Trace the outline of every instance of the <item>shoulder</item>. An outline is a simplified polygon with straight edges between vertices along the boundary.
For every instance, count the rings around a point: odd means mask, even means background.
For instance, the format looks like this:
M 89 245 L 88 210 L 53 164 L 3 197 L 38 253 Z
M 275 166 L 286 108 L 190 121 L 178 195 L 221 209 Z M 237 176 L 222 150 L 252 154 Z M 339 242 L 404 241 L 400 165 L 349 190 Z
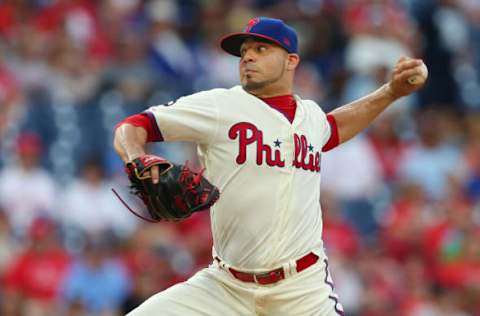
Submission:
M 208 90 L 200 91 L 185 97 L 218 97 L 236 95 L 241 94 L 243 90 L 240 86 L 235 86 L 231 88 L 216 88 Z
M 192 105 L 194 104 L 199 105 L 206 104 L 223 103 L 220 101 L 230 98 L 237 93 L 238 93 L 235 88 L 228 89 L 222 88 L 218 88 L 196 92 L 192 94 L 186 95 L 179 98 L 168 103 L 167 105 L 179 104 L 186 105 Z
M 315 113 L 317 113 L 321 115 L 325 115 L 325 113 L 320 105 L 316 102 L 312 100 L 306 99 L 304 100 L 302 99 L 296 95 L 295 96 L 296 100 L 301 102 L 306 109 Z
M 209 90 L 201 91 L 179 99 L 176 101 L 183 101 L 189 103 L 208 103 L 213 104 L 217 107 L 229 107 L 233 104 L 237 102 L 245 102 L 251 100 L 252 96 L 248 93 L 240 86 L 235 86 L 231 88 L 217 88 Z

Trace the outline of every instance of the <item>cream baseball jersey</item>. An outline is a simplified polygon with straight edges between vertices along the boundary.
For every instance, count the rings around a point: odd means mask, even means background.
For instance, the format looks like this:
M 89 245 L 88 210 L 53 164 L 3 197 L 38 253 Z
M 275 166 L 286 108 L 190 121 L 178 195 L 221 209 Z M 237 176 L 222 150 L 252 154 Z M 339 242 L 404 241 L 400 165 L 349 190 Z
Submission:
M 220 198 L 211 210 L 211 222 L 214 244 L 214 253 L 232 266 L 245 270 L 258 270 L 274 268 L 291 259 L 299 257 L 315 249 L 323 249 L 320 198 L 321 150 L 330 138 L 331 128 L 325 114 L 315 102 L 295 97 L 297 105 L 295 117 L 292 123 L 282 114 L 239 86 L 228 89 L 215 89 L 186 96 L 168 104 L 150 107 L 146 112 L 157 128 L 158 138 L 164 141 L 191 141 L 197 143 L 200 162 L 206 169 L 205 176 L 221 190 Z

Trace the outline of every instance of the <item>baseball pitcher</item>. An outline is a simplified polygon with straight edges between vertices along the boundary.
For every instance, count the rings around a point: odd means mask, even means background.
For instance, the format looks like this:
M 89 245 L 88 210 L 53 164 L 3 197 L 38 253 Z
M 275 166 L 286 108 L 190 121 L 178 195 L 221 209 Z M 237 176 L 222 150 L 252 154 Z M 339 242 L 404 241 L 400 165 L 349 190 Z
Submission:
M 171 315 L 176 316 L 204 315 L 215 316 L 252 315 L 319 315 L 324 316 L 343 315 L 343 309 L 335 292 L 322 242 L 322 213 L 320 205 L 321 154 L 348 140 L 363 130 L 392 102 L 419 89 L 426 78 L 423 61 L 404 57 L 397 62 L 390 81 L 371 94 L 326 114 L 314 101 L 303 99 L 292 91 L 295 71 L 300 61 L 295 30 L 280 20 L 260 16 L 249 21 L 244 31 L 227 35 L 221 41 L 222 50 L 239 58 L 240 85 L 227 89 L 214 89 L 185 96 L 167 104 L 152 107 L 119 123 L 115 131 L 114 147 L 126 165 L 129 178 L 155 220 L 177 220 L 189 216 L 192 212 L 210 207 L 213 238 L 212 264 L 189 279 L 151 297 L 128 315 L 133 316 Z M 205 171 L 194 174 L 187 166 L 175 166 L 164 159 L 145 152 L 145 143 L 154 141 L 191 141 L 198 145 L 198 156 Z M 171 189 L 161 183 L 178 181 Z M 169 172 L 168 181 L 163 180 Z

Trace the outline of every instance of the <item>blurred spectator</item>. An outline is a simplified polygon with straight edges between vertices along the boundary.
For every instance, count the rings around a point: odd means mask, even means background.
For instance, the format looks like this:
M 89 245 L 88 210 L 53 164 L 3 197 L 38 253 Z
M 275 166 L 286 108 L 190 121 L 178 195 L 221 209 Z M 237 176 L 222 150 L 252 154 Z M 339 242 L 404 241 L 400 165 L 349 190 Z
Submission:
M 355 229 L 342 215 L 336 197 L 324 190 L 321 197 L 322 202 L 323 234 L 323 238 L 325 246 L 328 251 L 329 256 L 353 258 L 357 255 L 361 247 L 361 239 Z
M 210 217 L 208 213 L 198 213 L 178 225 L 178 233 L 181 238 L 180 242 L 183 248 L 191 255 L 193 260 L 192 265 L 187 273 L 192 273 L 208 266 L 211 262 L 211 255 L 213 243 L 213 239 L 210 227 Z
M 198 68 L 193 53 L 180 35 L 178 28 L 179 8 L 177 2 L 173 0 L 153 0 L 148 3 L 145 9 L 151 21 L 150 31 L 151 33 L 151 51 L 154 64 L 156 70 L 177 81 L 178 88 L 180 88 L 181 94 L 191 89 L 189 78 L 194 77 Z
M 459 244 L 460 250 L 458 256 L 444 260 L 436 270 L 436 277 L 441 289 L 445 289 L 445 293 L 452 293 L 449 295 L 444 294 L 443 301 L 444 307 L 448 312 L 444 315 L 477 315 L 480 310 L 480 306 L 478 299 L 480 292 L 480 248 L 478 242 L 480 233 L 479 229 L 471 230 L 464 232 L 463 236 L 454 236 L 463 240 L 457 240 Z M 464 313 L 461 313 L 460 308 Z
M 377 68 L 390 67 L 397 61 L 400 56 L 413 56 L 411 49 L 414 39 L 416 30 L 414 25 L 401 6 L 395 0 L 359 0 L 349 2 L 346 6 L 343 19 L 347 32 L 351 37 L 346 53 L 346 60 L 347 68 L 358 74 L 370 74 Z M 377 54 L 380 50 L 383 54 Z
M 460 200 L 449 199 L 443 202 L 445 209 L 445 217 L 437 223 L 429 227 L 425 234 L 424 245 L 424 251 L 433 270 L 434 275 L 442 286 L 449 288 L 470 287 L 470 285 L 479 284 L 478 278 L 480 270 L 478 252 L 479 248 L 472 244 L 474 239 L 480 237 L 480 228 L 474 224 L 472 219 L 473 211 L 470 205 Z
M 305 96 L 305 99 L 309 99 L 314 100 L 318 102 L 324 98 L 324 91 L 322 85 L 322 81 L 318 72 L 314 66 L 315 65 L 305 62 L 298 67 L 296 74 L 295 88 L 296 94 L 300 95 Z
M 2 38 L 11 40 L 17 33 L 17 29 L 23 19 L 23 21 L 28 21 L 30 17 L 34 14 L 35 10 L 27 1 L 18 1 L 10 0 L 8 1 L 3 1 L 0 5 L 0 33 Z
M 382 183 L 382 178 L 380 166 L 372 147 L 363 135 L 360 136 L 327 153 L 322 156 L 322 182 L 323 188 L 344 199 L 368 198 L 374 196 L 378 191 Z
M 383 178 L 386 183 L 391 184 L 397 179 L 399 165 L 404 157 L 405 152 L 407 148 L 407 144 L 400 138 L 396 129 L 400 114 L 394 111 L 387 111 L 378 117 L 367 133 L 367 138 L 371 145 L 380 164 Z
M 426 225 L 430 224 L 428 221 L 428 217 L 431 206 L 428 202 L 422 189 L 417 185 L 404 182 L 398 190 L 397 195 L 392 202 L 384 217 L 382 225 L 381 238 L 384 247 L 389 256 L 403 262 L 412 256 L 419 256 L 423 254 L 422 242 L 422 238 Z
M 478 312 L 478 302 L 473 298 L 477 298 L 480 293 L 480 247 L 478 243 L 480 232 L 475 232 L 469 231 L 464 238 L 462 253 L 459 257 L 444 263 L 439 267 L 437 272 L 438 276 L 438 280 L 443 287 L 450 289 L 456 290 L 461 293 L 463 297 L 463 301 L 470 312 L 474 313 Z
M 85 48 L 79 45 L 67 36 L 66 32 L 59 32 L 52 44 L 49 61 L 49 76 L 47 81 L 50 94 L 55 100 L 59 100 L 63 102 L 70 102 L 74 104 L 80 104 L 91 99 L 94 95 L 99 86 L 100 78 L 96 65 L 89 57 Z
M 80 41 L 88 36 L 88 32 L 92 30 L 92 22 L 91 9 L 89 6 L 89 1 L 81 0 L 57 0 L 41 5 L 37 12 L 36 21 L 36 27 L 43 32 L 54 32 L 64 27 L 70 34 L 74 38 Z
M 62 294 L 66 302 L 70 309 L 76 307 L 81 310 L 86 310 L 89 314 L 100 315 L 115 315 L 119 314 L 121 304 L 127 295 L 130 287 L 130 281 L 125 267 L 119 259 L 116 253 L 116 248 L 115 241 L 111 240 L 107 235 L 104 234 L 100 235 L 92 235 L 88 236 L 84 257 L 76 258 L 66 276 L 62 289 Z
M 178 280 L 172 268 L 168 259 L 158 249 L 156 245 L 156 239 L 164 239 L 168 242 L 174 242 L 169 236 L 175 232 L 164 225 L 159 228 L 149 225 L 140 230 L 136 231 L 134 235 L 130 239 L 124 253 L 124 261 L 128 269 L 132 285 L 131 291 L 122 304 L 122 314 L 125 314 L 132 310 L 150 296 L 175 284 Z
M 424 89 L 419 93 L 420 99 L 420 108 L 433 103 L 444 104 L 449 104 L 459 108 L 463 105 L 459 102 L 461 98 L 457 82 L 455 81 L 454 58 L 455 51 L 451 51 L 460 44 L 463 45 L 465 42 L 466 31 L 458 17 L 456 6 L 457 0 L 448 0 L 444 1 L 412 1 L 413 15 L 416 19 L 418 27 L 421 32 L 421 40 L 417 48 L 422 52 L 418 55 L 421 56 L 429 67 L 429 79 Z
M 342 21 L 342 12 L 341 7 L 345 4 L 335 1 L 299 1 L 298 6 L 300 11 L 305 14 L 306 20 L 299 21 L 301 26 L 306 21 L 305 27 L 300 27 L 300 42 L 303 62 L 299 66 L 311 63 L 315 65 L 319 76 L 322 80 L 326 90 L 332 90 L 332 79 L 344 70 L 344 60 L 345 46 L 348 44 L 345 32 L 345 25 Z
M 405 279 L 408 284 L 408 291 L 406 291 L 405 296 L 401 305 L 401 311 L 398 315 L 405 316 L 440 315 L 441 311 L 438 305 L 436 304 L 434 295 L 432 293 L 431 289 L 433 285 L 428 275 L 422 258 L 412 255 L 404 263 L 404 275 Z
M 145 106 L 147 97 L 151 95 L 154 87 L 165 88 L 161 87 L 162 77 L 157 77 L 147 57 L 147 46 L 146 39 L 142 34 L 129 31 L 120 38 L 116 44 L 117 55 L 115 61 L 104 70 L 103 79 L 105 85 L 119 91 L 122 95 L 126 104 L 133 104 Z
M 398 311 L 396 307 L 401 300 L 405 290 L 408 288 L 407 280 L 403 278 L 401 266 L 398 263 L 382 253 L 382 248 L 366 248 L 357 259 L 357 267 L 362 277 L 365 289 L 362 295 L 362 308 L 359 314 L 361 316 L 370 316 L 397 315 Z
M 340 207 L 344 216 L 348 219 L 363 236 L 371 236 L 378 229 L 378 225 L 372 200 L 375 197 L 379 194 L 383 183 L 380 164 L 370 144 L 362 134 L 354 139 L 327 153 L 322 156 L 322 190 L 332 192 L 340 201 Z
M 5 278 L 4 299 L 3 304 L 18 304 L 21 308 L 21 315 L 44 316 L 57 314 L 59 294 L 60 288 L 66 275 L 70 263 L 70 259 L 65 250 L 60 247 L 56 223 L 46 218 L 37 218 L 32 224 L 29 230 L 29 236 L 30 243 L 25 250 L 12 260 L 6 269 Z
M 179 282 L 187 279 L 187 276 L 191 274 L 194 268 L 191 255 L 185 252 L 180 242 L 181 236 L 171 223 L 161 223 L 163 224 L 145 225 L 142 230 L 138 230 L 132 238 L 132 241 L 124 253 L 124 260 L 132 278 L 135 279 L 137 275 L 142 275 L 145 271 L 158 270 L 158 273 L 154 272 L 152 277 L 156 279 L 156 286 L 162 290 Z M 153 268 L 153 266 L 161 266 L 161 269 Z
M 195 90 L 201 90 L 210 87 L 222 87 L 227 88 L 238 84 L 238 65 L 235 59 L 230 58 L 221 51 L 217 44 L 217 40 L 225 30 L 224 21 L 221 19 L 222 13 L 220 8 L 212 7 L 210 11 L 205 13 L 208 17 L 205 22 L 204 26 L 206 30 L 207 40 L 202 47 L 198 47 L 198 54 L 203 57 L 198 59 L 199 67 L 199 72 L 195 84 Z
M 61 216 L 61 221 L 67 227 L 76 228 L 90 234 L 95 234 L 110 229 L 120 236 L 127 236 L 134 230 L 137 225 L 137 221 L 120 203 L 114 196 L 111 190 L 113 185 L 105 175 L 101 160 L 98 158 L 91 158 L 85 162 L 80 171 L 80 177 L 74 180 L 65 190 L 63 196 Z
M 46 35 L 40 32 L 31 25 L 27 24 L 20 24 L 17 31 L 13 45 L 15 49 L 15 54 L 5 56 L 13 73 L 15 73 L 20 86 L 27 95 L 40 91 L 48 91 L 49 76 L 50 76 L 47 60 L 50 42 Z
M 445 195 L 450 177 L 458 176 L 459 171 L 459 167 L 463 167 L 464 163 L 461 157 L 459 148 L 453 144 L 448 143 L 446 138 L 448 129 L 446 125 L 445 114 L 441 112 L 430 109 L 418 114 L 417 128 L 419 136 L 419 140 L 408 149 L 399 168 L 401 179 L 419 184 L 426 193 L 429 199 L 436 200 Z
M 42 152 L 42 144 L 38 135 L 31 133 L 25 133 L 18 136 L 16 152 L 18 157 L 18 161 L 16 165 L 9 166 L 0 171 L 0 204 L 5 208 L 9 221 L 15 233 L 23 234 L 37 216 L 49 214 L 48 215 L 55 217 L 55 203 L 56 199 L 55 184 L 50 174 L 39 165 Z

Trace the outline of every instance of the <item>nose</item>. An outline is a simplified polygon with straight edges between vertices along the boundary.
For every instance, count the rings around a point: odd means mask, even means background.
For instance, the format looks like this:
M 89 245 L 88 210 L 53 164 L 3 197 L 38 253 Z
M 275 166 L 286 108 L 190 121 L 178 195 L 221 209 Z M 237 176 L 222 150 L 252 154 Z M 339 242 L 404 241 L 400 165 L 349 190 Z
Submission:
M 247 49 L 244 54 L 242 58 L 242 62 L 247 63 L 247 62 L 251 62 L 255 61 L 255 54 L 253 50 L 254 49 Z

